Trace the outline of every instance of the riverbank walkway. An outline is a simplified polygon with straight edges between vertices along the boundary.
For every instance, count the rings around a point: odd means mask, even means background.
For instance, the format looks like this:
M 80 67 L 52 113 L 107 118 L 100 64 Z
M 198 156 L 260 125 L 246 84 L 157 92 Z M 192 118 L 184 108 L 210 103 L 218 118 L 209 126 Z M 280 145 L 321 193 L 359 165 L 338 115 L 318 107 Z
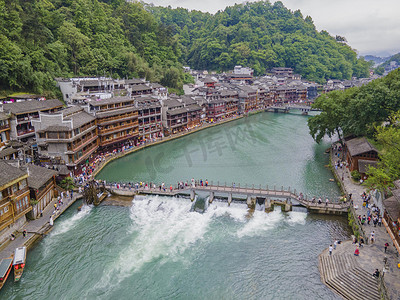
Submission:
M 26 245 L 27 249 L 31 248 L 36 241 L 40 239 L 49 232 L 52 228 L 49 223 L 51 215 L 54 221 L 77 200 L 83 197 L 78 193 L 74 193 L 73 200 L 69 197 L 64 197 L 63 202 L 58 211 L 53 214 L 54 210 L 54 204 L 59 201 L 55 197 L 46 207 L 42 212 L 43 216 L 38 218 L 34 220 L 28 220 L 12 242 L 11 239 L 4 243 L 0 245 L 0 259 L 6 258 L 13 254 L 15 249 Z M 24 229 L 28 232 L 25 238 L 24 238 L 22 233 Z
M 398 267 L 400 260 L 384 225 L 375 227 L 371 221 L 371 225 L 366 224 L 362 226 L 367 237 L 370 237 L 370 233 L 374 230 L 375 238 L 374 244 L 370 242 L 359 248 L 360 256 L 354 256 L 356 245 L 351 241 L 347 241 L 338 246 L 336 250 L 333 250 L 332 258 L 329 258 L 329 253 L 328 248 L 321 253 L 319 260 L 319 266 L 321 274 L 321 278 L 323 282 L 347 299 L 367 299 L 368 289 L 362 290 L 364 288 L 363 281 L 368 282 L 367 286 L 375 290 L 379 282 L 378 280 L 371 281 L 372 275 L 377 268 L 381 273 L 385 268 L 384 280 L 390 299 L 400 299 L 400 270 Z M 344 190 L 347 195 L 352 194 L 353 205 L 355 213 L 362 216 L 367 214 L 367 210 L 363 205 L 363 200 L 361 196 L 366 191 L 365 187 L 353 180 L 347 167 L 343 166 L 343 168 L 334 169 L 337 178 L 341 183 Z M 352 273 L 347 276 L 341 274 L 343 269 L 344 260 L 344 256 L 354 258 L 357 263 L 357 267 L 353 268 L 347 268 L 346 271 Z M 332 277 L 332 273 L 337 277 L 336 280 L 344 290 L 343 294 L 326 282 Z M 338 158 L 332 151 L 331 156 L 331 162 L 333 165 Z M 384 249 L 385 242 L 390 245 L 386 253 Z M 384 268 L 384 260 L 386 256 L 388 265 Z M 359 269 L 364 270 L 358 272 L 354 271 Z M 340 157 L 343 157 L 343 153 L 340 153 Z M 370 278 L 365 274 L 371 274 Z M 355 295 L 354 298 L 349 295 Z M 372 299 L 380 299 L 379 297 Z

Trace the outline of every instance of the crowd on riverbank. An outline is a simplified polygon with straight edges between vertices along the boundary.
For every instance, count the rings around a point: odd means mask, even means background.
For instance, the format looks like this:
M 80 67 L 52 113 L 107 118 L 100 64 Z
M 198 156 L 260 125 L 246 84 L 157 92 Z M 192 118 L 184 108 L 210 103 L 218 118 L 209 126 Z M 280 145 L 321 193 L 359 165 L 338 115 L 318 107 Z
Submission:
M 330 153 L 331 157 L 331 162 L 334 166 L 333 170 L 343 189 L 345 197 L 352 200 L 352 210 L 358 223 L 358 227 L 363 233 L 359 237 L 353 236 L 351 242 L 352 246 L 345 247 L 346 251 L 351 251 L 351 255 L 356 256 L 358 261 L 362 268 L 373 274 L 376 269 L 380 270 L 392 299 L 399 299 L 400 295 L 400 270 L 398 266 L 400 261 L 395 247 L 391 247 L 392 243 L 391 239 L 382 223 L 383 211 L 376 199 L 374 191 L 367 192 L 361 181 L 360 183 L 353 180 L 343 156 L 343 150 L 338 144 L 334 144 Z M 332 245 L 327 248 L 327 254 L 334 243 L 332 241 Z

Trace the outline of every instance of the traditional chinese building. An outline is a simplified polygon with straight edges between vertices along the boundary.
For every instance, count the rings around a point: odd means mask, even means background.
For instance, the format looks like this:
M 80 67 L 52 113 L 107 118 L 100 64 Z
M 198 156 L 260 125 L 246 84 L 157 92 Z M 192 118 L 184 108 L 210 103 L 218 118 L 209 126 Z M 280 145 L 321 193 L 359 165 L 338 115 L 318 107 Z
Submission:
M 49 114 L 40 113 L 39 119 L 33 122 L 36 132 L 36 138 L 38 145 L 40 154 L 51 158 L 55 158 L 59 160 L 61 164 L 65 164 L 74 174 L 79 174 L 83 166 L 88 163 L 94 158 L 94 154 L 99 147 L 96 120 L 94 116 L 88 113 L 82 108 L 78 106 L 73 106 L 57 113 Z
M 43 211 L 56 195 L 56 182 L 55 178 L 58 173 L 54 170 L 43 167 L 38 166 L 31 164 L 27 164 L 28 172 L 28 186 L 30 190 L 30 200 L 35 199 L 37 203 L 34 207 L 30 213 L 32 220 L 40 216 L 40 212 Z
M 10 165 L 4 161 L 0 160 L 0 243 L 4 242 L 4 240 L 9 239 L 11 233 L 21 228 L 26 221 L 26 214 L 32 209 L 30 202 L 29 190 L 27 181 L 28 173 Z
M 359 168 L 360 164 L 366 163 L 364 161 L 378 161 L 378 151 L 375 147 L 371 145 L 365 137 L 355 138 L 346 141 L 345 144 L 346 162 L 347 160 L 350 172 L 355 170 L 360 171 Z
M 46 113 L 50 113 L 55 112 L 61 110 L 63 106 L 62 102 L 56 99 L 50 99 L 52 100 L 39 101 L 35 100 L 3 104 L 4 112 L 9 113 L 11 117 L 10 120 L 10 138 L 19 140 L 26 141 L 35 137 L 35 130 L 32 124 L 32 120 L 38 120 L 40 112 Z

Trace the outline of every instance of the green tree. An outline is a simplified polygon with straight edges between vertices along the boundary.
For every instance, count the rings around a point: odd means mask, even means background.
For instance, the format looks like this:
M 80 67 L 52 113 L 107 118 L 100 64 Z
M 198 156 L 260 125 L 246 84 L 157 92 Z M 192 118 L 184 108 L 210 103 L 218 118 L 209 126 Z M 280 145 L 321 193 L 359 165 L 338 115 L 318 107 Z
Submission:
M 325 135 L 331 137 L 336 134 L 341 142 L 342 141 L 343 135 L 343 128 L 346 122 L 346 117 L 348 101 L 342 92 L 338 91 L 334 91 L 323 95 L 317 98 L 315 102 L 312 107 L 321 110 L 321 113 L 308 119 L 308 124 L 310 131 L 310 133 L 314 140 L 318 143 L 322 140 Z

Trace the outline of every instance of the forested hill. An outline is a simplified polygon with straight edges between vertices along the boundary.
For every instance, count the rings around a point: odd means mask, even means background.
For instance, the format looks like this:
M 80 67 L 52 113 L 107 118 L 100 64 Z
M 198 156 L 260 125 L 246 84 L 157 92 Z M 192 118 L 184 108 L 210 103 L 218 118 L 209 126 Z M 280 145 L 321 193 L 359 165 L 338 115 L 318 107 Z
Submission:
M 294 68 L 295 72 L 310 80 L 322 82 L 328 79 L 349 79 L 353 76 L 358 77 L 367 77 L 370 64 L 363 59 L 358 59 L 355 51 L 341 41 L 343 37 L 337 37 L 338 41 L 326 31 L 317 32 L 310 16 L 304 17 L 300 11 L 293 12 L 285 7 L 280 1 L 270 4 L 268 1 L 238 4 L 212 15 L 180 8 L 176 9 L 149 6 L 148 9 L 164 24 L 172 27 L 176 38 L 178 38 L 183 50 L 183 60 L 194 69 L 230 70 L 237 64 L 253 67 L 257 75 L 263 74 L 265 70 L 277 66 Z
M 233 6 L 213 15 L 196 11 L 156 7 L 123 0 L 0 0 L 0 90 L 28 91 L 38 93 L 54 90 L 54 77 L 69 76 L 85 76 L 142 77 L 169 87 L 180 88 L 185 79 L 181 64 L 187 64 L 193 68 L 217 70 L 230 70 L 237 64 L 253 67 L 258 75 L 275 66 L 291 67 L 306 78 L 320 82 L 328 78 L 341 79 L 367 75 L 368 64 L 363 60 L 358 60 L 355 52 L 348 46 L 337 41 L 326 32 L 317 32 L 310 17 L 303 18 L 299 11 L 293 12 L 285 8 L 280 1 L 272 5 L 268 2 L 259 2 Z
M 138 77 L 145 77 L 150 80 L 160 82 L 168 86 L 177 88 L 181 86 L 183 78 L 182 66 L 179 62 L 181 51 L 168 28 L 159 22 L 139 3 L 128 3 L 123 0 L 0 0 L 0 90 L 21 90 L 39 93 L 54 90 L 54 77 L 63 76 L 89 76 Z

